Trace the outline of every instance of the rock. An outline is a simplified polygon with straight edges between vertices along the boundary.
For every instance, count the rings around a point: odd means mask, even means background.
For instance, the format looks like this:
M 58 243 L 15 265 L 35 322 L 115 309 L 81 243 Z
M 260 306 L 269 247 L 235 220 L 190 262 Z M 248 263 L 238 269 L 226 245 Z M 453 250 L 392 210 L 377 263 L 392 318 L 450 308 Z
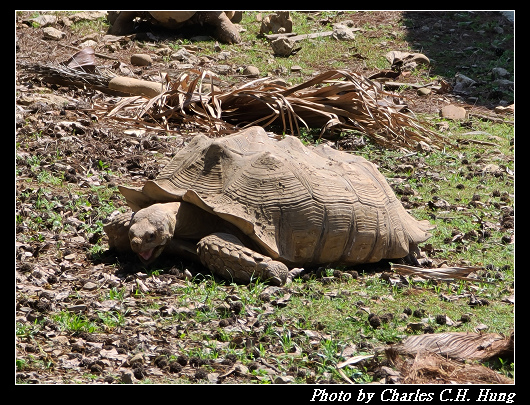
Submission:
M 142 95 L 150 98 L 155 96 L 161 93 L 162 89 L 162 83 L 154 82 L 127 77 L 117 76 L 110 80 L 108 85 L 109 89 L 116 90 L 135 95 Z
M 202 83 L 201 89 L 201 93 L 203 94 L 207 94 L 212 92 L 212 85 L 209 83 Z M 217 86 L 213 85 L 213 91 L 217 92 L 218 93 L 220 92 L 220 88 Z
M 417 90 L 417 94 L 421 96 L 425 96 L 430 94 L 431 93 L 431 89 L 430 89 L 423 87 L 424 88 L 420 88 Z
M 209 382 L 210 383 L 214 384 L 218 383 L 218 378 L 220 374 L 218 373 L 209 373 L 207 374 L 207 378 Z
M 274 54 L 281 56 L 287 56 L 291 54 L 294 50 L 296 42 L 287 37 L 280 37 L 270 42 Z
M 96 41 L 92 39 L 89 39 L 79 44 L 80 49 L 81 48 L 86 48 L 88 47 L 93 48 L 97 47 L 98 44 L 97 41 Z
M 98 288 L 98 285 L 95 283 L 89 281 L 83 285 L 83 289 L 88 291 L 92 291 Z
M 295 378 L 292 376 L 276 376 L 274 380 L 274 384 L 288 384 L 294 382 Z
M 441 117 L 453 120 L 457 120 L 464 119 L 466 118 L 467 114 L 466 110 L 462 107 L 456 106 L 451 104 L 446 106 L 445 106 L 441 109 L 440 114 Z
M 132 65 L 139 66 L 148 66 L 152 64 L 152 59 L 150 55 L 146 54 L 132 54 L 130 60 Z
M 417 145 L 416 146 L 416 150 L 426 153 L 430 153 L 432 150 L 431 146 L 427 144 L 427 143 L 423 141 L 419 141 Z
M 497 79 L 493 81 L 493 85 L 499 87 L 504 90 L 513 90 L 514 88 L 514 82 L 506 79 Z
M 59 40 L 65 36 L 65 33 L 52 27 L 47 27 L 43 29 L 44 37 L 44 39 Z
M 106 18 L 107 16 L 107 12 L 105 11 L 84 11 L 77 13 L 73 14 L 69 17 L 73 22 L 86 21 L 92 21 L 101 18 Z
M 351 40 L 355 39 L 355 34 L 354 34 L 352 29 L 347 27 L 346 25 L 340 24 L 335 24 L 333 28 L 333 32 L 332 37 L 338 40 Z
M 457 73 L 455 76 L 455 84 L 453 87 L 453 91 L 458 92 L 464 92 L 470 87 L 477 83 L 476 82 L 476 81 L 464 75 Z
M 260 29 L 260 34 L 267 34 L 271 31 L 273 34 L 282 33 L 288 33 L 292 32 L 292 28 L 293 22 L 289 14 L 289 11 L 279 11 L 269 15 L 262 19 L 262 23 Z
M 506 106 L 496 106 L 494 110 L 497 113 L 514 113 L 514 104 L 512 104 L 505 107 Z
M 243 73 L 245 75 L 253 77 L 258 77 L 260 74 L 260 72 L 258 68 L 254 66 L 250 65 L 244 68 Z
M 291 72 L 297 72 L 302 71 L 302 67 L 298 65 L 294 65 L 292 66 L 291 67 Z
M 56 16 L 50 15 L 42 15 L 35 18 L 33 18 L 26 20 L 27 22 L 34 23 L 38 24 L 41 27 L 46 27 L 55 24 L 57 20 Z
M 188 63 L 193 63 L 194 55 L 193 55 L 188 51 L 184 48 L 181 48 L 176 52 L 171 55 L 171 59 L 173 60 L 177 60 L 181 62 Z
M 492 78 L 495 79 L 504 78 L 510 75 L 510 73 L 505 69 L 501 67 L 497 67 L 492 69 L 491 74 Z
M 144 363 L 144 358 L 142 353 L 137 353 L 131 357 L 128 361 L 128 363 L 131 367 L 132 366 L 136 364 L 140 364 Z

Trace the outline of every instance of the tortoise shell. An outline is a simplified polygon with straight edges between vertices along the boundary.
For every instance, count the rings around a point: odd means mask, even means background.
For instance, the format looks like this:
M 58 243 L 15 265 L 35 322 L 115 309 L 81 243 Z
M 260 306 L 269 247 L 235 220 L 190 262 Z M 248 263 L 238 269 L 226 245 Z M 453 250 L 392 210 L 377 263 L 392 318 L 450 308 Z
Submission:
M 306 146 L 296 137 L 286 136 L 280 140 L 269 137 L 262 127 L 252 127 L 222 138 L 210 138 L 204 135 L 197 135 L 163 168 L 155 180 L 147 181 L 141 189 L 119 187 L 133 212 L 157 202 L 186 201 L 234 225 L 256 243 L 262 253 L 291 266 L 319 265 L 332 263 L 349 265 L 374 262 L 384 259 L 402 258 L 431 236 L 427 231 L 434 227 L 427 221 L 418 221 L 406 211 L 383 176 L 374 165 L 362 157 L 336 150 L 326 145 Z

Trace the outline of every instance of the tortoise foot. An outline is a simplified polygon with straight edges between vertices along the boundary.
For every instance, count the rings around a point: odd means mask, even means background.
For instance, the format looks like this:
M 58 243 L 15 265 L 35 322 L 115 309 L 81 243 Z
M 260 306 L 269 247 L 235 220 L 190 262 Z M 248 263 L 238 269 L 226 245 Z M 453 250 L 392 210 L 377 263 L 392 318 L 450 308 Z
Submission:
M 214 233 L 201 239 L 198 244 L 198 253 L 202 264 L 221 277 L 240 283 L 248 283 L 252 280 L 258 279 L 265 280 L 274 285 L 281 285 L 285 284 L 288 274 L 288 269 L 286 265 L 245 247 L 238 238 L 230 234 L 224 233 Z
M 123 213 L 115 210 L 108 218 L 104 220 L 103 229 L 108 237 L 109 248 L 117 250 L 119 252 L 130 252 L 131 248 L 128 234 L 130 226 L 130 222 L 133 215 L 132 211 L 128 211 Z

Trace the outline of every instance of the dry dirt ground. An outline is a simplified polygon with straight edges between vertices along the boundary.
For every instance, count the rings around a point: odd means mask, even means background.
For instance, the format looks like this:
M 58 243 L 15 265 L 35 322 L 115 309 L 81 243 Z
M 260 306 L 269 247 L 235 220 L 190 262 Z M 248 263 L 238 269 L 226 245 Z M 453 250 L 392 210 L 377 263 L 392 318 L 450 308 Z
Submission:
M 187 288 L 182 267 L 172 267 L 158 275 L 148 275 L 133 258 L 119 257 L 105 250 L 105 237 L 100 226 L 102 216 L 123 204 L 116 194 L 105 193 L 106 188 L 121 184 L 137 185 L 156 176 L 160 167 L 152 155 L 171 157 L 185 141 L 185 136 L 168 136 L 162 131 L 127 133 L 128 125 L 96 118 L 90 108 L 111 96 L 97 90 L 41 82 L 36 74 L 25 71 L 23 65 L 30 63 L 55 63 L 68 60 L 83 39 L 65 26 L 57 26 L 67 35 L 59 41 L 45 39 L 42 28 L 33 28 L 21 22 L 22 17 L 17 17 L 16 136 L 17 147 L 16 182 L 16 302 L 18 383 L 113 383 L 137 381 L 164 382 L 168 381 L 242 383 L 259 381 L 234 355 L 227 355 L 214 361 L 182 354 L 192 352 L 179 337 L 200 330 L 212 340 L 218 339 L 220 347 L 241 347 L 249 343 L 244 341 L 225 342 L 216 334 L 219 327 L 248 329 L 252 325 L 258 338 L 261 330 L 251 308 L 247 308 L 246 318 L 239 318 L 238 292 L 227 286 L 228 300 L 217 302 L 215 310 L 231 312 L 222 326 L 219 321 L 202 324 L 197 320 L 201 312 L 211 310 L 193 302 L 175 307 L 170 294 L 173 288 Z M 117 69 L 116 60 L 128 64 L 132 53 L 142 52 L 138 42 L 129 40 L 112 45 L 113 52 L 104 47 L 99 52 L 113 59 L 97 59 L 111 69 Z M 49 317 L 50 313 L 57 314 L 64 310 L 98 327 L 98 332 L 64 330 L 60 319 Z M 465 50 L 477 39 L 462 26 L 454 25 L 460 31 L 461 65 L 473 63 Z M 435 98 L 429 102 L 417 97 L 414 112 L 431 112 L 439 108 Z M 124 313 L 123 308 L 128 308 L 126 319 L 116 328 L 108 318 L 104 323 L 100 314 Z M 168 325 L 153 320 L 152 312 L 165 318 L 180 313 L 181 323 Z M 308 383 L 315 382 L 315 375 L 306 370 L 294 370 L 289 374 Z M 375 25 L 381 20 L 395 21 L 398 12 L 371 16 Z M 282 302 L 264 294 L 261 303 L 271 310 Z M 487 112 L 500 99 L 493 93 L 481 107 Z M 419 28 L 429 23 L 430 13 L 415 16 Z M 249 368 L 264 367 L 274 375 L 274 368 L 259 360 Z M 486 52 L 500 52 L 514 44 L 501 44 Z M 132 67 L 137 75 L 148 75 L 148 68 Z M 149 302 L 156 298 L 159 306 L 149 311 Z M 201 270 L 188 265 L 192 277 Z M 196 286 L 202 289 L 207 281 L 198 279 Z M 317 383 L 327 381 L 316 375 Z M 97 33 L 94 38 L 99 41 L 103 34 Z M 97 243 L 104 249 L 93 251 Z M 274 344 L 267 345 L 274 352 Z

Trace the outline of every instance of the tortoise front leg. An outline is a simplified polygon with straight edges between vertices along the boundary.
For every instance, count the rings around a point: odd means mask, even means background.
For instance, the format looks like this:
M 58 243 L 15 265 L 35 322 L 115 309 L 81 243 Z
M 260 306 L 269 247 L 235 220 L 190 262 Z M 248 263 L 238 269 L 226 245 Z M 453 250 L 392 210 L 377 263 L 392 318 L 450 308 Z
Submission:
M 248 283 L 253 279 L 258 279 L 267 281 L 275 285 L 281 285 L 285 284 L 288 274 L 288 269 L 286 265 L 245 247 L 238 238 L 230 234 L 224 233 L 214 233 L 201 239 L 197 246 L 198 253 L 201 263 L 214 273 L 226 279 L 241 283 Z
M 123 213 L 115 210 L 104 222 L 103 229 L 108 237 L 109 248 L 114 249 L 120 253 L 127 252 L 132 252 L 129 237 L 130 222 L 134 212 L 128 211 Z

